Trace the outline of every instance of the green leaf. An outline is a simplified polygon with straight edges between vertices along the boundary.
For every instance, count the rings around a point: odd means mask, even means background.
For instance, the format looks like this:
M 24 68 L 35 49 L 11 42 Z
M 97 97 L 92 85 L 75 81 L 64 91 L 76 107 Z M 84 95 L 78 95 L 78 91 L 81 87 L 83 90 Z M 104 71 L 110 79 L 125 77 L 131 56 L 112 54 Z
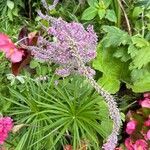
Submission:
M 133 58 L 137 55 L 138 49 L 132 44 L 130 44 L 128 48 L 128 54 L 130 54 L 131 58 Z
M 120 81 L 117 79 L 116 78 L 112 78 L 112 77 L 107 75 L 103 75 L 98 81 L 98 84 L 102 86 L 104 89 L 105 90 L 112 94 L 114 94 L 119 91 L 120 87 Z
M 132 88 L 133 92 L 140 93 L 146 92 L 150 91 L 150 73 L 149 76 L 145 75 L 144 77 L 143 75 L 143 79 L 141 79 L 138 81 L 134 82 L 134 84 L 132 85 L 128 85 L 128 88 Z
M 106 10 L 105 12 L 105 9 L 100 9 L 99 8 L 98 13 L 100 19 L 104 18 Z
M 93 7 L 90 7 L 88 8 L 83 12 L 82 17 L 81 19 L 84 20 L 91 20 L 97 15 L 98 11 L 97 9 Z
M 32 69 L 36 68 L 39 64 L 37 60 L 32 60 L 30 63 L 30 68 Z
M 13 21 L 13 17 L 11 9 L 8 9 L 7 14 L 8 18 L 12 21 Z
M 130 43 L 131 41 L 131 39 L 127 32 L 125 32 L 114 26 L 103 26 L 102 29 L 107 33 L 105 37 L 103 38 L 102 42 L 105 47 L 111 47 L 109 46 L 116 47 L 121 45 L 121 44 L 125 45 Z
M 121 61 L 123 62 L 127 62 L 131 57 L 128 53 L 127 48 L 122 46 L 115 49 L 117 50 L 113 53 L 113 57 L 120 58 Z
M 106 15 L 105 18 L 112 22 L 116 22 L 115 23 L 117 22 L 117 18 L 115 13 L 114 10 L 107 9 L 109 10 L 106 11 Z
M 133 60 L 133 61 L 135 68 L 139 68 L 138 69 L 142 68 L 142 67 L 147 65 L 150 61 L 150 46 L 146 47 L 144 47 L 139 50 L 136 55 L 134 59 Z
M 12 10 L 14 7 L 14 2 L 9 0 L 7 0 L 7 6 Z
M 88 4 L 93 7 L 96 7 L 94 6 L 98 5 L 98 1 L 96 0 L 87 0 Z
M 144 10 L 140 7 L 135 7 L 133 11 L 132 16 L 134 18 L 138 18 L 139 16 L 143 11 Z
M 135 36 L 133 36 L 132 39 L 133 44 L 140 48 L 142 47 L 149 46 L 150 44 L 148 41 L 141 37 Z
M 122 81 L 126 82 L 129 81 L 129 77 L 130 72 L 128 68 L 129 64 L 129 62 L 122 62 L 118 59 L 114 57 L 113 58 L 114 50 L 113 48 L 103 48 L 102 45 L 99 45 L 98 50 L 98 54 L 96 58 L 93 62 L 93 67 L 98 70 L 102 72 L 103 74 L 104 75 L 100 78 L 99 82 L 101 82 L 105 88 L 106 89 L 111 92 L 114 93 L 118 91 L 119 90 L 120 82 Z
M 104 8 L 104 9 L 108 8 L 111 3 L 111 0 L 99 0 L 99 4 L 100 8 Z

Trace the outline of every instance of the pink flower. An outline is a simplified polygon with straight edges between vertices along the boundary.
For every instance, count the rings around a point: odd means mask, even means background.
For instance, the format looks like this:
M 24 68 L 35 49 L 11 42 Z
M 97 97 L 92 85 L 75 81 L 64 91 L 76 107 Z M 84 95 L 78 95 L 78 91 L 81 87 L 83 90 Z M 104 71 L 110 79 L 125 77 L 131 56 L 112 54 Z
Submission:
M 142 102 L 141 100 L 141 106 L 143 107 L 150 108 L 150 99 L 149 98 L 145 98 Z
M 140 140 L 137 140 L 133 146 L 134 150 L 148 150 L 148 145 L 146 141 L 142 139 L 138 139 Z
M 150 140 L 150 130 L 148 130 L 147 135 L 147 139 Z
M 150 118 L 144 122 L 145 127 L 146 126 L 150 126 Z
M 126 139 L 125 140 L 125 145 L 128 150 L 134 150 L 133 146 L 133 142 L 132 142 L 130 137 Z
M 150 98 L 150 92 L 146 92 L 148 93 L 144 93 L 144 97 L 146 98 Z
M 0 33 L 0 51 L 4 52 L 6 54 L 6 58 L 10 59 L 10 61 L 14 63 L 16 62 L 20 62 L 22 60 L 23 52 L 22 50 L 17 48 L 16 46 L 11 40 L 8 36 L 2 33 Z
M 133 121 L 128 122 L 126 128 L 126 132 L 129 134 L 131 134 L 135 131 L 137 123 L 135 120 L 131 120 Z
M 8 137 L 8 133 L 10 132 L 13 127 L 13 120 L 9 117 L 3 117 L 1 118 L 0 119 L 0 144 L 3 144 L 7 137 Z

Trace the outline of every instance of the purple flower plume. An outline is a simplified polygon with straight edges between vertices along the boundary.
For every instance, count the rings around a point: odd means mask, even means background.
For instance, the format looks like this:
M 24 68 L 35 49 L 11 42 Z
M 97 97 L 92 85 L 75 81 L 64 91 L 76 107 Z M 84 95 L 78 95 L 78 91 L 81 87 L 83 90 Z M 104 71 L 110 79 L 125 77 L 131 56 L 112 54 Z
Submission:
M 65 68 L 68 75 L 72 72 L 78 70 L 78 64 L 76 61 L 75 57 L 72 53 L 71 49 L 72 43 L 74 43 L 78 52 L 82 58 L 83 62 L 86 63 L 90 61 L 96 57 L 96 53 L 97 37 L 93 29 L 93 26 L 88 26 L 86 31 L 82 25 L 83 24 L 72 22 L 73 23 L 68 23 L 59 18 L 60 19 L 53 19 L 52 22 L 51 27 L 50 27 L 46 30 L 49 35 L 49 41 L 43 38 L 44 37 L 39 37 L 38 42 L 38 48 L 33 48 L 32 52 L 36 58 L 41 59 L 42 59 L 53 62 L 62 66 L 63 68 L 63 72 Z M 78 71 L 81 72 L 81 71 L 82 70 Z

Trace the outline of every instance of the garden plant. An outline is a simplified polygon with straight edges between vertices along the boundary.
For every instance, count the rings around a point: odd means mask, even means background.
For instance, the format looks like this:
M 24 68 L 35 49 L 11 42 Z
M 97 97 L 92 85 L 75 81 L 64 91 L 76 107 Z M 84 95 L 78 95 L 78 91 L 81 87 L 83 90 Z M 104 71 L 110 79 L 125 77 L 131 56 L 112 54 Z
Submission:
M 0 104 L 0 150 L 150 150 L 150 0 L 25 0 L 0 0 Z

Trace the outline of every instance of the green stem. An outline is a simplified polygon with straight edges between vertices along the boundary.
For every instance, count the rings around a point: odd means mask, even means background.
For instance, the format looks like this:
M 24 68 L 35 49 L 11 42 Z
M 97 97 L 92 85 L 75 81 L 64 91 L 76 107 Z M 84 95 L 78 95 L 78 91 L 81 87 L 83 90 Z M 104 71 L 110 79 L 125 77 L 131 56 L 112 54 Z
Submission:
M 116 25 L 119 29 L 121 26 L 121 10 L 120 6 L 118 2 L 118 0 L 112 0 L 112 7 L 115 12 L 117 16 L 117 21 Z

